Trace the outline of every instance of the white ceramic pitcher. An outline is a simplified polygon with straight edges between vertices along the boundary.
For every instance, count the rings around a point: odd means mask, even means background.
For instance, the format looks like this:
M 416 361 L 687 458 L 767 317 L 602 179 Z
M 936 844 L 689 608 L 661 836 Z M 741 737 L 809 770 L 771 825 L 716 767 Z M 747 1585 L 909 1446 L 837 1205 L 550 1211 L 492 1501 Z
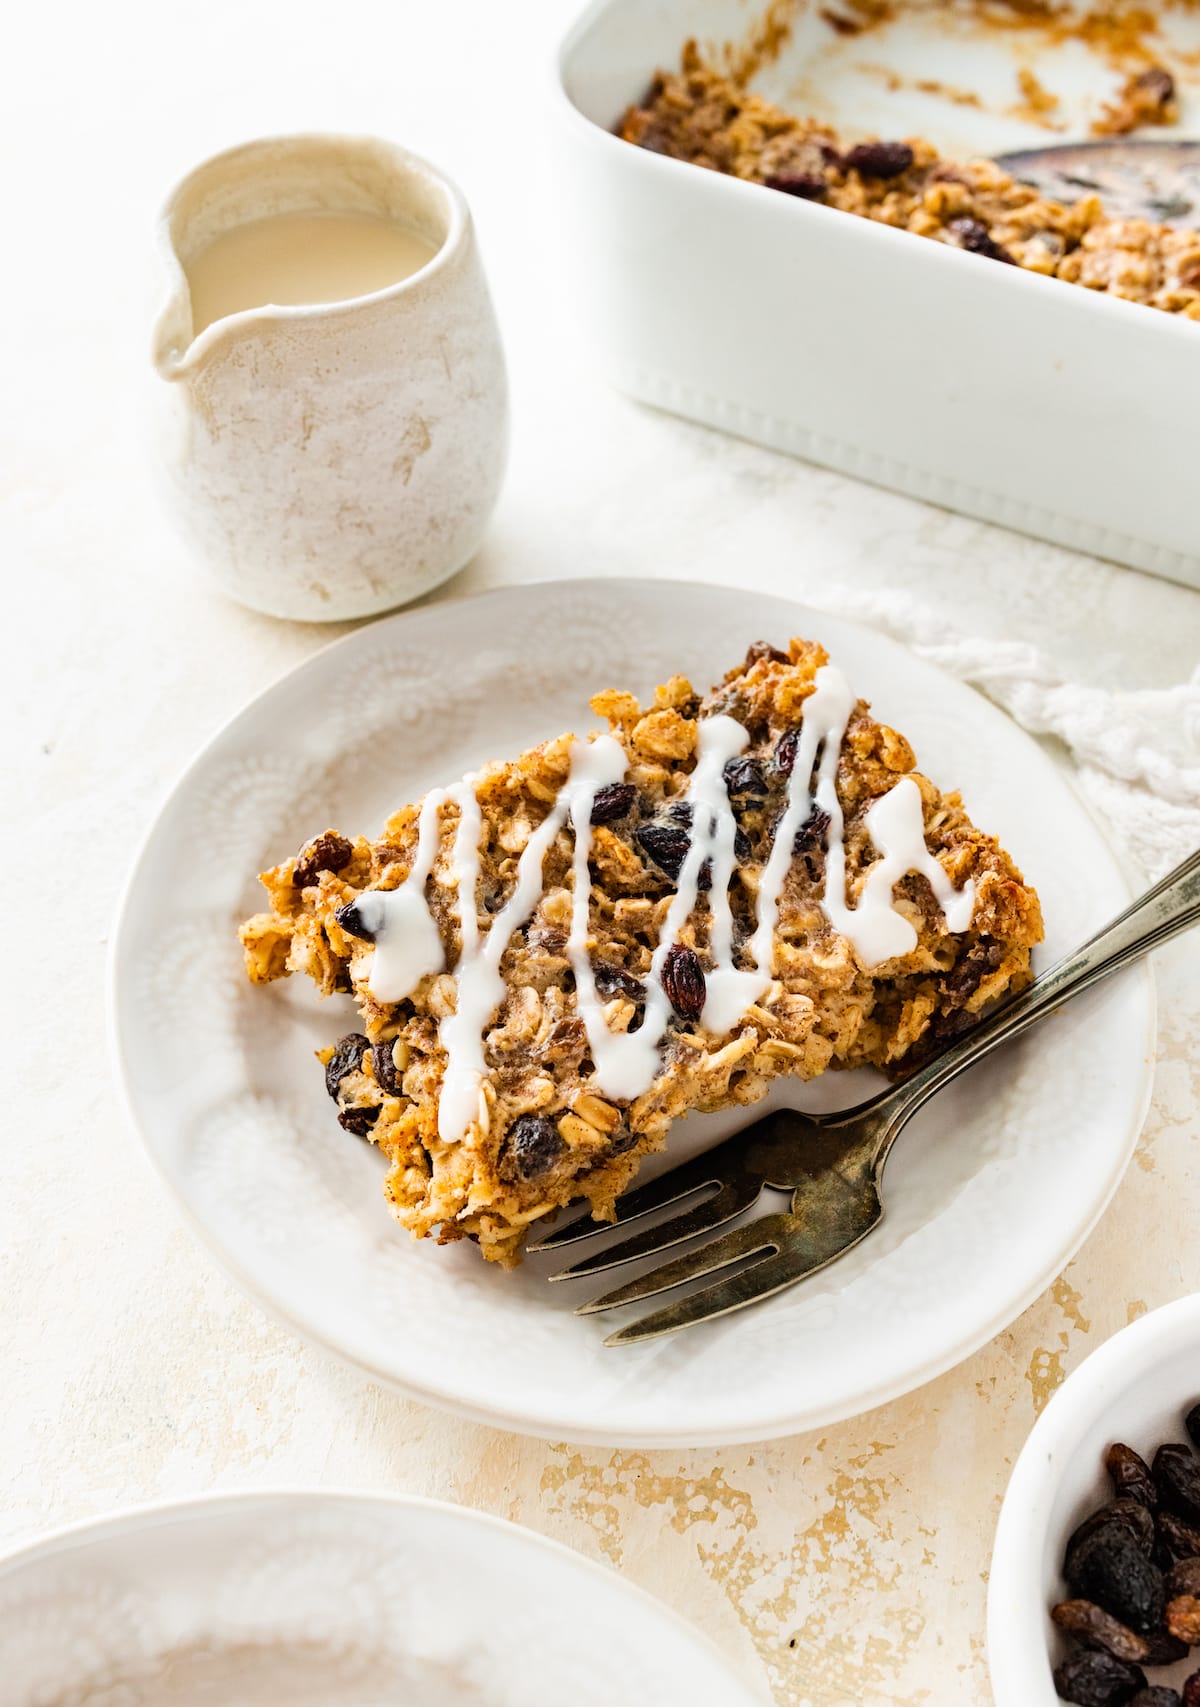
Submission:
M 153 431 L 169 504 L 207 572 L 234 598 L 276 616 L 320 621 L 365 616 L 412 599 L 455 573 L 476 550 L 499 492 L 507 453 L 507 390 L 502 350 L 468 208 L 456 186 L 426 163 L 392 143 L 366 138 L 308 135 L 258 141 L 217 156 L 194 171 L 173 191 L 161 215 L 160 246 L 171 288 L 154 333 L 153 360 L 162 381 Z M 283 212 L 363 212 L 395 219 L 428 238 L 437 252 L 417 273 L 373 294 L 324 305 L 265 307 L 229 315 L 195 335 L 185 266 L 211 240 L 235 225 Z

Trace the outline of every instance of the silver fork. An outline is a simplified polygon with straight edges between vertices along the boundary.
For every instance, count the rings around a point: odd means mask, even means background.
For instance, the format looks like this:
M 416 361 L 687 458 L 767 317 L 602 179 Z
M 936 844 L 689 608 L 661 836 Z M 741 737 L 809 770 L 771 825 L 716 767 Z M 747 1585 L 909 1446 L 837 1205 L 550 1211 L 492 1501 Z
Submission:
M 679 1213 L 577 1262 L 549 1278 L 557 1281 L 594 1275 L 665 1250 L 720 1227 L 755 1205 L 766 1186 L 793 1192 L 790 1209 L 756 1218 L 579 1307 L 581 1315 L 632 1305 L 738 1264 L 738 1270 L 644 1316 L 606 1338 L 606 1346 L 636 1343 L 726 1314 L 784 1290 L 820 1270 L 861 1242 L 884 1216 L 880 1181 L 893 1144 L 910 1118 L 935 1092 L 990 1052 L 1103 979 L 1200 921 L 1200 849 L 1095 935 L 908 1078 L 854 1109 L 827 1114 L 773 1111 L 712 1149 L 619 1198 L 617 1226 L 678 1203 Z M 586 1217 L 559 1228 L 529 1247 L 532 1252 L 557 1251 L 613 1227 Z

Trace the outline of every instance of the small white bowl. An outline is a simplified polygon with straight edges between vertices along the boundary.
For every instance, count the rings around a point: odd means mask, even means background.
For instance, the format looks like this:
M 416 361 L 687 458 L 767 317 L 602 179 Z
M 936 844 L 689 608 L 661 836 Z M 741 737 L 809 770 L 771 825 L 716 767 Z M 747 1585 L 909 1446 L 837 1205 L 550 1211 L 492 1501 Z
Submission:
M 1002 1506 L 993 1552 L 988 1595 L 987 1638 L 989 1668 L 996 1707 L 1058 1707 L 1051 1669 L 1067 1654 L 1069 1645 L 1049 1619 L 1049 1608 L 1068 1594 L 1060 1572 L 1066 1540 L 1074 1529 L 1093 1508 L 1114 1496 L 1102 1459 L 1107 1446 L 1120 1439 L 1149 1458 L 1161 1442 L 1186 1440 L 1182 1415 L 1200 1395 L 1200 1295 L 1192 1295 L 1145 1315 L 1110 1339 L 1073 1372 L 1047 1405 L 1018 1458 Z M 1176 1686 L 1200 1666 L 1200 1649 L 1185 1662 L 1148 1673 L 1149 1681 Z

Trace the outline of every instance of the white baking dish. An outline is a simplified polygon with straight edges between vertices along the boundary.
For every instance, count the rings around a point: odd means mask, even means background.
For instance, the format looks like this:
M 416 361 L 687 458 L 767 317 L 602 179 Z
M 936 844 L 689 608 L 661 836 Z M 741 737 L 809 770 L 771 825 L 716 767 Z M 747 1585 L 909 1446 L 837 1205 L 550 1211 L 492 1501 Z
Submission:
M 597 0 L 568 35 L 559 59 L 559 229 L 579 316 L 609 378 L 624 391 L 655 405 L 904 492 L 1183 582 L 1200 586 L 1200 324 L 996 263 L 888 227 L 634 148 L 611 134 L 625 107 L 642 95 L 656 66 L 674 67 L 686 37 L 719 42 L 743 37 L 753 16 L 743 0 Z M 889 45 L 886 35 L 853 54 L 816 14 L 814 0 L 785 53 L 754 85 L 800 111 L 816 111 L 847 133 L 924 134 L 942 148 L 986 152 L 1063 140 L 999 110 L 1002 86 L 1015 86 L 1018 35 L 938 34 L 927 17 L 891 40 L 891 52 L 951 84 L 995 88 L 995 110 L 887 88 L 871 65 Z M 1037 61 L 1040 80 L 1057 70 L 1068 136 L 1085 134 L 1084 111 L 1119 81 L 1069 42 L 1057 67 Z M 1200 17 L 1172 14 L 1170 22 L 1200 47 Z M 1191 88 L 1184 89 L 1184 129 L 1195 111 Z

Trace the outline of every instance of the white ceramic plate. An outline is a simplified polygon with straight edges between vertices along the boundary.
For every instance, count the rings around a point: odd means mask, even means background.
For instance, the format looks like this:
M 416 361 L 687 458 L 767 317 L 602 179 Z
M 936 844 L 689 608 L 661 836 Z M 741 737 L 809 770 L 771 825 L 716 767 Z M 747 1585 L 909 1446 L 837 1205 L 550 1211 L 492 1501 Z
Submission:
M 753 1707 L 762 1700 L 697 1632 L 614 1572 L 514 1525 L 457 1507 L 424 1500 L 322 1492 L 281 1492 L 225 1496 L 154 1507 L 62 1531 L 0 1561 L 0 1649 L 4 1653 L 4 1707 L 398 1707 L 610 1707 L 616 1702 L 648 1700 L 669 1707 Z
M 825 1274 L 753 1311 L 636 1349 L 602 1349 L 611 1322 L 574 1317 L 571 1307 L 596 1287 L 547 1286 L 551 1258 L 532 1258 L 514 1275 L 482 1263 L 472 1245 L 413 1244 L 389 1218 L 380 1193 L 382 1159 L 336 1127 L 312 1051 L 354 1025 L 348 997 L 321 1004 L 300 978 L 255 990 L 244 979 L 235 926 L 262 901 L 255 875 L 328 825 L 373 831 L 393 807 L 490 756 L 513 754 L 555 731 L 592 726 L 587 694 L 608 684 L 644 692 L 679 669 L 707 689 L 757 638 L 819 637 L 878 713 L 906 732 L 933 778 L 963 788 L 968 809 L 1011 849 L 1043 896 L 1051 956 L 1085 938 L 1128 899 L 1104 840 L 1052 761 L 994 707 L 882 637 L 778 599 L 705 585 L 585 581 L 523 586 L 395 617 L 359 631 L 315 656 L 244 710 L 203 752 L 166 803 L 135 866 L 115 941 L 112 996 L 117 1053 L 133 1117 L 153 1158 L 201 1232 L 237 1279 L 307 1335 L 411 1395 L 487 1422 L 557 1439 L 641 1445 L 760 1440 L 830 1423 L 910 1390 L 960 1361 L 1008 1324 L 1059 1272 L 1099 1217 L 1127 1164 L 1147 1103 L 1153 1042 L 1153 986 L 1144 968 L 1085 998 L 941 1094 L 901 1142 L 888 1172 L 885 1226 Z M 811 1087 L 777 1087 L 776 1096 L 804 1106 L 858 1101 L 868 1085 L 837 1074 Z M 725 1135 L 747 1116 L 737 1113 L 683 1123 L 671 1157 Z

